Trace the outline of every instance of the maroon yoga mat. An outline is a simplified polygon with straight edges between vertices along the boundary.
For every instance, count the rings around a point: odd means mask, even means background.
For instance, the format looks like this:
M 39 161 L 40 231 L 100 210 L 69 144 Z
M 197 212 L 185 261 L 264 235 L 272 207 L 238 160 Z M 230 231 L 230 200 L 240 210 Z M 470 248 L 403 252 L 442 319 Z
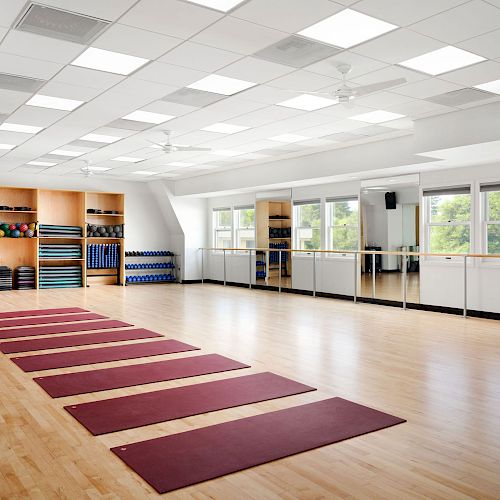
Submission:
M 71 307 L 67 308 L 45 309 L 15 311 L 0 312 L 0 319 L 9 318 L 14 318 L 30 316 L 37 316 L 54 315 L 61 314 L 80 313 L 89 312 L 88 310 L 76 307 Z
M 95 333 L 61 336 L 35 339 L 12 341 L 0 343 L 0 351 L 6 354 L 8 354 L 59 348 L 71 347 L 94 344 L 133 340 L 149 338 L 162 337 L 161 334 L 142 328 L 136 328 L 127 330 L 114 330 Z
M 205 355 L 192 357 L 127 366 L 80 372 L 63 374 L 45 377 L 38 377 L 34 379 L 50 396 L 54 398 L 82 394 L 151 383 L 191 377 L 246 368 L 250 366 L 216 354 Z
M 11 329 L 11 330 L 0 331 L 0 339 L 5 339 L 23 337 L 55 334 L 64 333 L 85 331 L 106 329 L 113 328 L 121 328 L 133 326 L 133 325 L 120 321 L 114 320 L 104 320 L 106 321 L 84 322 L 66 324 L 35 327 L 28 327 Z
M 250 417 L 154 439 L 117 447 L 110 449 L 159 493 L 164 493 L 299 453 L 365 434 L 405 422 L 405 420 L 341 398 L 332 398 L 326 400 Z
M 94 435 L 98 435 L 147 425 L 258 402 L 316 390 L 311 387 L 268 372 L 221 380 L 110 399 L 63 407 Z
M 93 313 L 82 313 L 84 314 L 65 315 L 61 315 L 42 317 L 23 318 L 17 319 L 0 320 L 0 328 L 20 326 L 31 325 L 72 322 L 75 321 L 84 321 L 107 318 L 105 316 Z
M 75 350 L 58 353 L 43 354 L 16 358 L 9 358 L 15 363 L 24 371 L 28 372 L 82 365 L 122 360 L 165 354 L 169 354 L 194 350 L 199 350 L 199 348 L 172 339 L 159 341 L 116 346 L 87 349 Z

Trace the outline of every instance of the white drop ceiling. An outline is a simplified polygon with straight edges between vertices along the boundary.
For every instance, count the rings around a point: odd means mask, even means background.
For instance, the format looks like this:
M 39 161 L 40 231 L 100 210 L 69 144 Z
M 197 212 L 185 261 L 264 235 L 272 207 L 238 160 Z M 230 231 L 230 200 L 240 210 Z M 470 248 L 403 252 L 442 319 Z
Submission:
M 44 80 L 35 93 L 0 86 L 0 160 L 0 173 L 31 172 L 35 175 L 80 175 L 84 160 L 89 161 L 97 174 L 104 177 L 148 182 L 155 178 L 180 179 L 304 154 L 318 150 L 332 149 L 412 132 L 414 120 L 498 100 L 500 73 L 500 2 L 492 0 L 236 0 L 40 0 L 35 3 L 106 21 L 105 28 L 88 46 L 15 29 L 27 5 L 25 0 L 1 1 L 0 30 L 0 73 Z M 404 67 L 402 63 L 449 46 L 473 53 L 481 62 L 436 76 Z M 327 94 L 337 89 L 342 81 L 336 66 L 344 62 L 353 66 L 346 79 L 352 88 L 391 79 L 407 78 L 404 84 L 358 97 L 346 107 Z M 321 30 L 308 28 L 324 21 L 334 26 L 352 18 L 364 21 L 357 27 L 342 26 L 349 50 L 315 38 Z M 208 148 L 212 151 L 163 152 L 151 143 L 163 142 L 166 129 L 171 130 L 173 144 Z M 73 101 L 84 101 L 74 111 L 29 105 L 37 93 L 63 108 Z M 106 59 L 116 64 L 127 61 L 139 63 L 136 71 L 106 69 Z M 363 27 L 372 18 L 388 32 L 374 37 Z M 85 62 L 101 70 L 71 64 L 85 53 L 91 55 Z M 360 120 L 358 116 L 395 117 L 391 121 Z M 59 150 L 74 152 L 78 157 L 53 153 Z M 107 55 L 103 61 L 92 60 L 95 54 Z M 217 81 L 232 85 L 217 89 Z M 309 92 L 318 98 L 300 97 Z M 335 40 L 335 33 L 327 33 L 329 40 Z

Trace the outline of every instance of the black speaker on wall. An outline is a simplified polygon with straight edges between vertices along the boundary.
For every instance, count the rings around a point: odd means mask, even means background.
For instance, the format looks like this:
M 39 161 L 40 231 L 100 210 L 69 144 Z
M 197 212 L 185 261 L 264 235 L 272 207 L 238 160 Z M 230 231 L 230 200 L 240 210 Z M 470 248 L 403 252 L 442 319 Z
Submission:
M 394 192 L 386 192 L 385 195 L 385 199 L 386 209 L 390 210 L 391 209 L 396 209 L 396 193 Z

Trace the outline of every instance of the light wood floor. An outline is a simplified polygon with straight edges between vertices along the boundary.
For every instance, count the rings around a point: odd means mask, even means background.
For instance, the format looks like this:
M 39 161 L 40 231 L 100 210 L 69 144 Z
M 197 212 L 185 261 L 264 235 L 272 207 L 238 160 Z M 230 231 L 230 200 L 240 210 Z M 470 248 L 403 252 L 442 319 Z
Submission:
M 243 375 L 241 371 L 53 400 L 30 380 L 41 373 L 25 374 L 0 353 L 0 499 L 157 498 L 155 492 L 109 451 L 110 447 L 336 396 L 340 396 L 408 419 L 407 423 L 174 492 L 166 497 L 184 499 L 330 499 L 334 498 L 387 499 L 427 498 L 440 499 L 499 499 L 500 490 L 500 322 L 350 302 L 215 285 L 154 285 L 122 288 L 112 286 L 89 289 L 1 292 L 0 310 L 72 306 L 82 306 L 202 347 L 204 353 L 216 352 L 253 365 L 248 373 L 269 370 L 319 388 L 316 392 L 193 417 L 94 438 L 63 409 L 62 405 Z M 145 362 L 141 359 L 45 372 L 56 373 Z M 194 353 L 149 358 L 156 360 L 187 356 Z
M 402 286 L 403 274 L 399 272 L 384 272 L 376 274 L 375 289 L 375 298 L 383 300 L 402 301 Z M 419 273 L 413 272 L 407 274 L 407 302 L 416 304 L 420 303 L 419 278 Z M 366 273 L 361 274 L 361 289 L 360 296 L 372 298 L 372 274 Z

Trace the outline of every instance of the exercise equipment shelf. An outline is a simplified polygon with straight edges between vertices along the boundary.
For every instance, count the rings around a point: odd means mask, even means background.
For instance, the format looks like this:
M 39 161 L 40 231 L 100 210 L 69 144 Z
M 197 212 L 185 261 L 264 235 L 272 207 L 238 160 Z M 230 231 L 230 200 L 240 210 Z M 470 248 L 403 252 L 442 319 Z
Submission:
M 142 250 L 140 251 L 129 251 L 125 252 L 125 261 L 132 259 L 132 263 L 126 262 L 124 267 L 127 274 L 125 280 L 125 285 L 138 284 L 165 283 L 177 282 L 176 268 L 177 269 L 174 252 L 165 250 L 147 251 Z M 146 271 L 148 274 L 141 274 Z M 152 258 L 154 262 L 149 262 Z

